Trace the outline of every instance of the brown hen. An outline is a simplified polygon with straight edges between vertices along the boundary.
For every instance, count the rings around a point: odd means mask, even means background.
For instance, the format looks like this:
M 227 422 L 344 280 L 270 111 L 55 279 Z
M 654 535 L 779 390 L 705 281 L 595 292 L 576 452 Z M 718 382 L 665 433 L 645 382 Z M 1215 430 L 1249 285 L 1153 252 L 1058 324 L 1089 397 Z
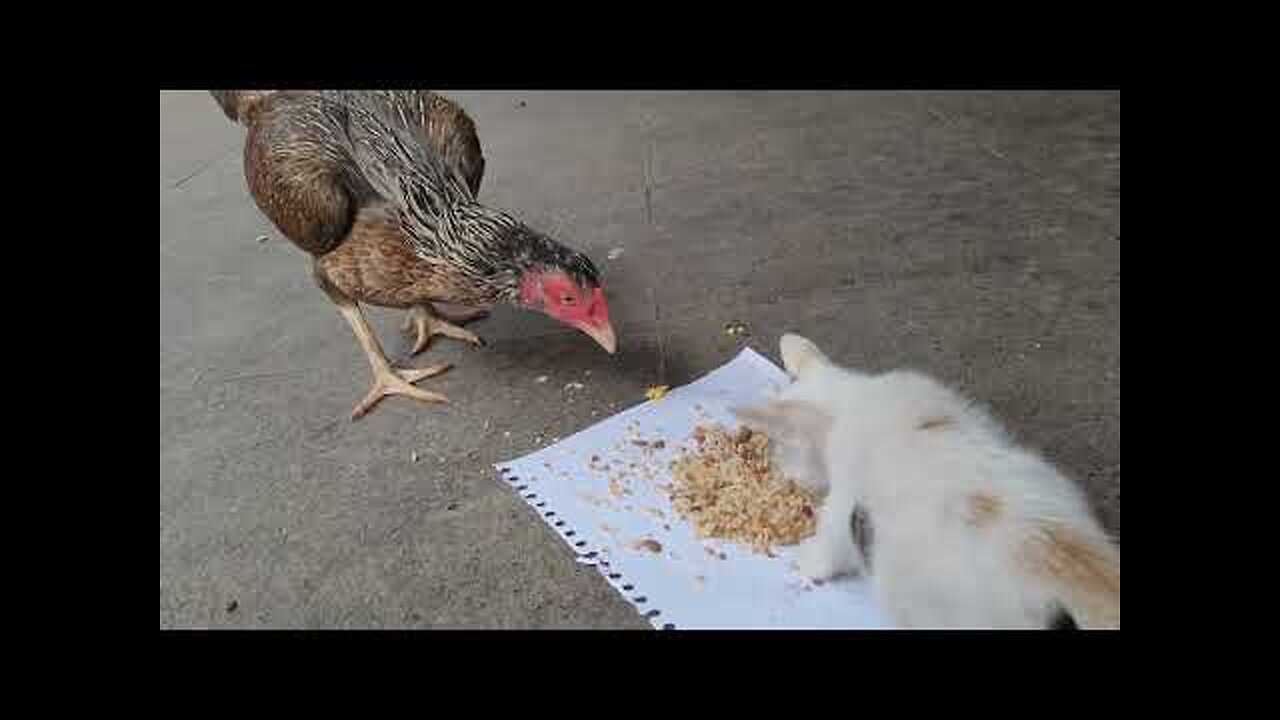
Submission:
M 483 205 L 476 200 L 486 165 L 474 123 L 457 104 L 430 91 L 210 91 L 228 117 L 248 128 L 243 161 L 249 190 L 258 207 L 292 243 L 312 255 L 315 279 L 351 326 L 374 371 L 374 387 L 354 408 L 352 418 L 363 416 L 386 395 L 397 394 L 429 402 L 447 402 L 445 396 L 413 386 L 415 382 L 448 370 L 447 363 L 416 369 L 392 368 L 358 304 L 407 309 L 406 326 L 418 330 L 413 352 L 419 353 L 438 334 L 481 345 L 479 337 L 455 324 L 479 316 L 498 302 L 538 310 L 586 333 L 612 354 L 615 338 L 598 272 L 589 258 L 528 227 L 507 213 Z M 463 306 L 465 312 L 448 316 L 439 306 Z

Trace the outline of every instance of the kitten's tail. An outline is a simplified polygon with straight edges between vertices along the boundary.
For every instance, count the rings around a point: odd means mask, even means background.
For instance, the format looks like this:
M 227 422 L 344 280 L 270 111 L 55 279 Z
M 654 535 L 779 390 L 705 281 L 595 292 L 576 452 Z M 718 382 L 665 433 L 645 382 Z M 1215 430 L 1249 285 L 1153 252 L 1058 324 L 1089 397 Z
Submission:
M 1101 534 L 1088 534 L 1059 525 L 1049 525 L 1035 532 L 1024 546 L 1025 557 L 1034 573 L 1048 584 L 1062 611 L 1055 614 L 1054 627 L 1066 627 L 1066 619 L 1081 629 L 1120 629 L 1120 552 Z

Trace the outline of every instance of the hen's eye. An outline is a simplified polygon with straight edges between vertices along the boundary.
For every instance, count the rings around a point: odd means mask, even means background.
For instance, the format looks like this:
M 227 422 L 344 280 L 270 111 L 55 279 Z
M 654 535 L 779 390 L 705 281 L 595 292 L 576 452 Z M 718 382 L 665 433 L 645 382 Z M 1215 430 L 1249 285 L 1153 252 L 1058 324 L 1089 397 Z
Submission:
M 561 303 L 567 305 L 571 305 L 576 302 L 576 298 L 572 296 L 566 295 L 561 298 Z

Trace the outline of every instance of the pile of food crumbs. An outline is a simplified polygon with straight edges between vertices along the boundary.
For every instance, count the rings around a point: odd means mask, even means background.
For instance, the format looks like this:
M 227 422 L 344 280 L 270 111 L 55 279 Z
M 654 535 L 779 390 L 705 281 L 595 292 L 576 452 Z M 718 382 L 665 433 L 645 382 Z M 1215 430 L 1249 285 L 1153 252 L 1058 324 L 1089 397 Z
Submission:
M 697 447 L 693 452 L 686 452 L 671 464 L 675 483 L 668 489 L 673 509 L 692 524 L 699 537 L 724 539 L 749 545 L 754 552 L 771 554 L 769 548 L 773 544 L 792 545 L 814 534 L 817 497 L 791 480 L 781 477 L 770 465 L 767 436 L 744 426 L 734 433 L 719 425 L 697 427 L 692 435 Z

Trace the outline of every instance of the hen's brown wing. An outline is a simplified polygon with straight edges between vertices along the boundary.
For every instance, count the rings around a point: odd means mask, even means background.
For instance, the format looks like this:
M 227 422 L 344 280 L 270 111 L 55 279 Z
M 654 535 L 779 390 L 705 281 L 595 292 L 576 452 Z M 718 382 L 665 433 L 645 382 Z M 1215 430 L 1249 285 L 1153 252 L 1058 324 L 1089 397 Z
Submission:
M 389 90 L 370 93 L 380 99 L 391 117 L 397 118 L 412 131 L 417 140 L 444 160 L 445 164 L 461 177 L 475 200 L 478 195 L 485 167 L 485 161 L 474 121 L 457 103 L 429 90 Z

